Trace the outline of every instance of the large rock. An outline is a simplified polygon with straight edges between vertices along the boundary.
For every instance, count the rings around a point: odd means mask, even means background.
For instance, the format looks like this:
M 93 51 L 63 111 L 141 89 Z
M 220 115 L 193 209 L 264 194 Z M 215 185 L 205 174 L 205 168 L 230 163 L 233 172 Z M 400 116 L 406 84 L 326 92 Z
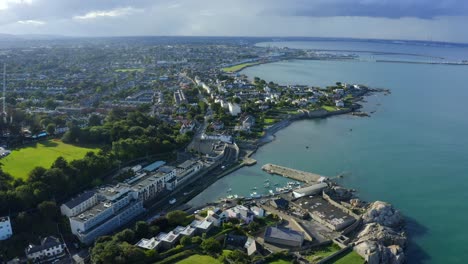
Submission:
M 374 241 L 365 241 L 358 244 L 353 249 L 366 260 L 368 264 L 400 264 L 404 263 L 405 257 L 404 253 L 402 248 L 396 245 L 386 247 L 379 243 Z
M 366 224 L 362 231 L 358 234 L 356 243 L 360 243 L 366 241 L 373 241 L 378 242 L 385 246 L 389 246 L 396 245 L 402 248 L 406 247 L 407 239 L 405 232 L 398 232 L 388 227 L 380 225 L 376 223 L 369 223 L 371 224 Z
M 367 224 L 368 223 L 377 223 L 384 226 L 396 228 L 403 226 L 403 218 L 399 211 L 395 209 L 392 205 L 381 201 L 377 201 L 372 203 L 367 211 L 363 216 L 363 222 Z

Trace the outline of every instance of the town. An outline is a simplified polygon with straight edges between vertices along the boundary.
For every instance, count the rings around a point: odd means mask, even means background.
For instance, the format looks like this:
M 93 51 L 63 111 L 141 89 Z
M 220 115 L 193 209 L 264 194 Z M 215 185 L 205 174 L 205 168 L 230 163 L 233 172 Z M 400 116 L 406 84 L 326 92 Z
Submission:
M 242 167 L 256 164 L 251 155 L 262 145 L 272 140 L 272 135 L 295 120 L 309 118 L 322 118 L 337 114 L 369 115 L 361 111 L 359 102 L 372 93 L 390 91 L 359 84 L 337 82 L 327 87 L 298 84 L 279 84 L 241 74 L 241 70 L 255 65 L 291 59 L 334 60 L 354 60 L 354 55 L 254 46 L 258 39 L 240 38 L 174 38 L 142 38 L 136 42 L 131 38 L 104 39 L 95 41 L 77 40 L 38 41 L 27 47 L 3 47 L 0 56 L 5 63 L 1 136 L 0 219 L 0 261 L 19 263 L 30 261 L 36 263 L 106 263 L 115 261 L 125 263 L 173 263 L 193 258 L 221 259 L 227 263 L 269 263 L 276 260 L 307 263 L 331 263 L 342 258 L 350 258 L 359 263 L 378 263 L 382 258 L 400 264 L 404 259 L 405 234 L 401 233 L 402 217 L 390 205 L 379 202 L 368 204 L 356 199 L 351 191 L 338 186 L 330 177 L 295 177 L 288 168 L 276 173 L 296 180 L 286 186 L 271 189 L 268 195 L 253 193 L 248 197 L 231 196 L 204 208 L 189 208 L 184 204 L 222 177 Z M 110 246 L 117 250 L 108 253 Z

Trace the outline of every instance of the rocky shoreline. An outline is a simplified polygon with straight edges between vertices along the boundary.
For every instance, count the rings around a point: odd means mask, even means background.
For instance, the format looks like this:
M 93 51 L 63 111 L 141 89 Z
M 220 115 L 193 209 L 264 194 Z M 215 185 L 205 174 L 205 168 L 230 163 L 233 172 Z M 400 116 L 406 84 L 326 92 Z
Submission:
M 408 242 L 408 238 L 405 229 L 405 221 L 403 215 L 389 203 L 378 201 L 370 203 L 362 201 L 355 196 L 353 191 L 342 187 L 336 184 L 328 191 L 327 195 L 346 209 L 356 212 L 359 217 L 360 225 L 354 230 L 349 235 L 354 250 L 360 255 L 370 264 L 400 264 L 405 262 L 405 249 Z

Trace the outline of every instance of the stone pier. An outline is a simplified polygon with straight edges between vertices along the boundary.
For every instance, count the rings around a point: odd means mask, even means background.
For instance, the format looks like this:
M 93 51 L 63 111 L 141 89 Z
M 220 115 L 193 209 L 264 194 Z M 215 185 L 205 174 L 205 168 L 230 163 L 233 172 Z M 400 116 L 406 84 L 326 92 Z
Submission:
M 318 174 L 302 171 L 281 166 L 273 164 L 265 164 L 261 169 L 271 174 L 275 174 L 292 179 L 303 182 L 308 183 L 318 182 L 320 178 L 324 177 L 325 178 L 329 178 Z

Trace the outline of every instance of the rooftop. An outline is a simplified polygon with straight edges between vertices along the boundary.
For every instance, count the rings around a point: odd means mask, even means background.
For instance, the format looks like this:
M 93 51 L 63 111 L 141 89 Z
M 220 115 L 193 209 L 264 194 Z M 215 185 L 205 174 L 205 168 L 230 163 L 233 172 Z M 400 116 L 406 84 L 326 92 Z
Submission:
M 134 245 L 136 246 L 147 249 L 153 249 L 157 247 L 160 242 L 160 241 L 154 237 L 150 239 L 147 239 L 143 238 Z
M 106 210 L 111 208 L 112 207 L 112 203 L 109 201 L 103 201 L 105 202 L 100 202 L 94 206 L 85 211 L 80 214 L 76 216 L 71 217 L 71 219 L 81 222 L 85 222 Z
M 35 245 L 31 244 L 27 247 L 26 252 L 26 254 L 31 254 L 42 251 L 43 250 L 57 246 L 62 244 L 60 240 L 57 238 L 52 236 L 48 236 L 43 239 L 42 238 L 41 245 Z
M 326 221 L 334 226 L 338 226 L 346 221 L 354 221 L 355 219 L 351 216 L 337 207 L 332 205 L 327 201 L 320 197 L 315 197 L 305 196 L 307 197 L 302 197 L 298 199 L 295 203 L 300 206 L 304 209 Z
M 72 209 L 80 204 L 94 196 L 96 193 L 93 191 L 85 191 L 85 192 L 78 195 L 67 202 L 65 204 L 68 208 Z
M 166 164 L 166 162 L 162 161 L 157 161 L 153 163 L 152 163 L 142 169 L 150 172 L 154 171 L 162 166 Z
M 270 237 L 279 239 L 292 241 L 301 242 L 303 241 L 304 234 L 301 232 L 286 228 L 272 227 L 268 227 L 265 232 L 265 237 Z
M 192 160 L 188 160 L 184 162 L 178 165 L 177 164 L 177 168 L 180 168 L 185 170 L 195 165 L 196 163 L 197 162 Z

